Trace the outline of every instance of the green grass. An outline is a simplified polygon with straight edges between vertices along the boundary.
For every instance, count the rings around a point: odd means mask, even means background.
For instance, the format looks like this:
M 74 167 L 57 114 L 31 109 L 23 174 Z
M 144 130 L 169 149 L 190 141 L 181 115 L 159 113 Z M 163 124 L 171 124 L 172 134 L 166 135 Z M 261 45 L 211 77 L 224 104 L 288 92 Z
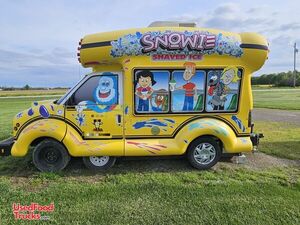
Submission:
M 300 86 L 296 86 L 295 88 L 290 86 L 281 86 L 265 85 L 251 85 L 253 90 L 256 89 L 300 89 Z
M 268 154 L 273 155 L 284 158 L 292 159 L 296 159 L 300 160 L 300 126 L 294 125 L 290 123 L 276 122 L 255 122 L 255 131 L 258 133 L 263 133 L 265 137 L 261 139 L 261 143 L 259 147 L 260 151 L 264 152 Z
M 0 97 L 17 96 L 32 96 L 49 95 L 62 95 L 68 90 L 66 89 L 52 89 L 50 90 L 24 90 L 6 91 L 0 91 Z
M 32 102 L 36 100 L 38 101 L 42 100 L 51 99 L 57 99 L 54 97 L 36 97 L 32 98 L 0 98 L 0 140 L 2 140 L 11 136 L 12 130 L 12 121 L 14 116 L 19 112 L 29 108 L 30 107 Z
M 166 171 L 150 169 L 140 163 L 132 161 L 127 161 L 118 165 L 109 172 L 95 175 L 84 171 L 78 174 L 68 171 L 63 174 L 51 174 L 43 173 L 30 175 L 28 178 L 5 176 L 0 177 L 1 204 L 0 217 L 2 224 L 17 224 L 12 217 L 11 205 L 15 202 L 25 204 L 36 202 L 40 204 L 49 204 L 54 201 L 55 207 L 55 212 L 42 214 L 50 216 L 51 222 L 57 224 L 262 224 L 290 224 L 298 224 L 300 216 L 300 191 L 299 168 L 273 169 L 258 171 L 246 169 L 231 169 L 225 166 L 215 171 L 196 171 L 189 168 L 183 161 L 173 162 L 174 168 Z M 135 164 L 140 164 L 137 169 Z M 171 163 L 168 159 L 166 164 Z
M 295 110 L 300 110 L 300 88 L 287 88 L 283 89 L 277 88 L 270 88 L 268 89 L 261 89 L 253 90 L 254 106 L 256 108 L 267 108 L 276 109 Z

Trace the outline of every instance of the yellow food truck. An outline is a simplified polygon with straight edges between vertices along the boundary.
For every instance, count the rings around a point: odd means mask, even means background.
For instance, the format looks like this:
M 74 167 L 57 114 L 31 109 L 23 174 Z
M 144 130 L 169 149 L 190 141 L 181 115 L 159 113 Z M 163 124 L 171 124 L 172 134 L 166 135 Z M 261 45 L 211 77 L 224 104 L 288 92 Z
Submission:
M 66 167 L 72 157 L 82 157 L 85 165 L 92 170 L 102 170 L 113 166 L 117 157 L 128 156 L 158 156 L 185 155 L 193 167 L 200 169 L 207 169 L 215 165 L 222 156 L 231 156 L 244 152 L 252 151 L 258 144 L 260 135 L 253 133 L 253 125 L 251 117 L 253 102 L 251 87 L 251 74 L 262 67 L 268 55 L 268 44 L 265 38 L 255 33 L 235 33 L 212 29 L 203 29 L 189 23 L 154 23 L 146 28 L 124 30 L 87 35 L 79 42 L 78 59 L 82 66 L 92 68 L 92 73 L 88 74 L 58 100 L 33 102 L 31 107 L 17 114 L 13 121 L 13 137 L 0 143 L 1 155 L 11 155 L 17 157 L 24 157 L 32 147 L 32 158 L 35 165 L 40 171 L 59 171 Z

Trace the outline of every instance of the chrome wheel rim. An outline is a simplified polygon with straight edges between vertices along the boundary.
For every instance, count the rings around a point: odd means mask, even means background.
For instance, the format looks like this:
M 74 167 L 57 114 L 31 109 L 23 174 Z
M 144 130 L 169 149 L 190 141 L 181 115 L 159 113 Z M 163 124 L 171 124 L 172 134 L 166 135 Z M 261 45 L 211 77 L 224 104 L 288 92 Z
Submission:
M 202 143 L 197 146 L 196 147 L 194 151 L 194 158 L 196 162 L 202 165 L 206 165 L 210 163 L 215 159 L 216 155 L 216 151 L 213 145 L 209 143 Z
M 90 162 L 95 166 L 100 167 L 104 166 L 108 163 L 109 159 L 109 156 L 104 156 L 100 157 L 94 156 L 90 156 L 92 157 L 88 157 L 90 158 Z

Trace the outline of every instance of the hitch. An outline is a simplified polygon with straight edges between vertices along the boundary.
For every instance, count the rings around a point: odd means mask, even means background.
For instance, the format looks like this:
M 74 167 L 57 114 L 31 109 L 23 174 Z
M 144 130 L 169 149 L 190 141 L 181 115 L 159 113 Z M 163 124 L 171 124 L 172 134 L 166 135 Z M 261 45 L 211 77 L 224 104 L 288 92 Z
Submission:
M 250 138 L 254 148 L 253 150 L 255 151 L 259 149 L 258 148 L 259 142 L 261 138 L 265 138 L 264 137 L 263 133 L 255 134 L 257 133 L 251 133 L 250 136 Z

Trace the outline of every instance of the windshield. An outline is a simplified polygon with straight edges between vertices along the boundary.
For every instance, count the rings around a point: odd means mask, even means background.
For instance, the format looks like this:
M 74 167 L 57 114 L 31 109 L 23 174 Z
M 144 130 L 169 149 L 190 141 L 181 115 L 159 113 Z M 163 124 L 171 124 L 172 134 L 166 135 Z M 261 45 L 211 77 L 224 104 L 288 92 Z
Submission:
M 88 75 L 85 75 L 80 81 L 66 92 L 57 102 L 57 104 L 61 104 L 69 95 L 69 94 L 73 92 L 73 90 L 75 90 L 82 82 L 86 77 Z

